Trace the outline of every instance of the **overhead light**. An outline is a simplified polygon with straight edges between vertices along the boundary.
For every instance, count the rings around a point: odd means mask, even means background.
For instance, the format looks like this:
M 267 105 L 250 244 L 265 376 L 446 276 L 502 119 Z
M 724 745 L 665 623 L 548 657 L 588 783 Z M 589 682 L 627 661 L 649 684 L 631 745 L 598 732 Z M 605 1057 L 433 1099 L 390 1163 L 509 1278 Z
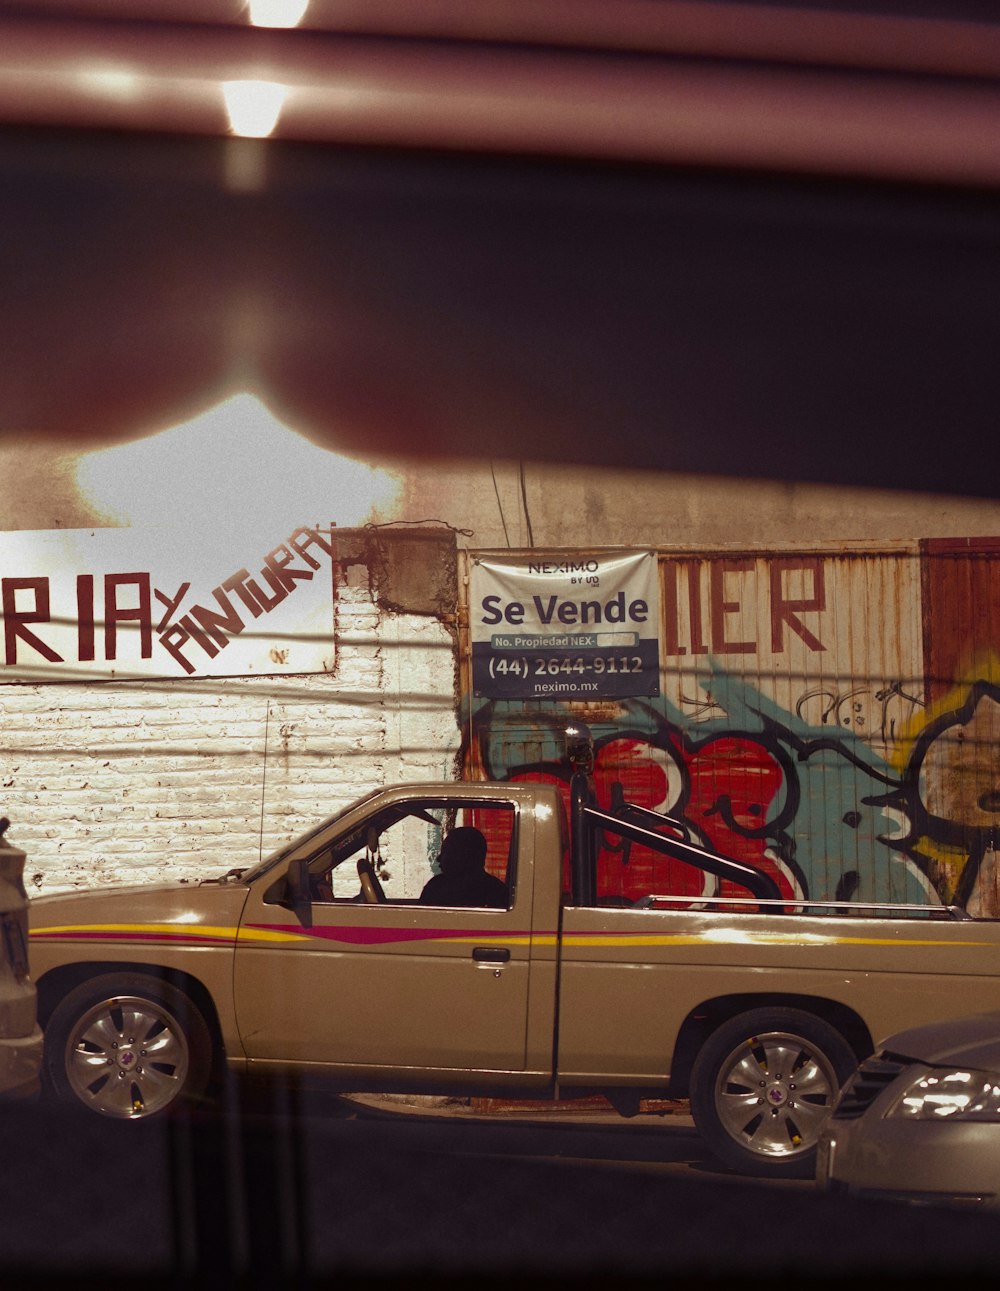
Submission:
M 272 134 L 277 124 L 288 90 L 287 86 L 279 83 L 261 80 L 223 81 L 222 90 L 232 131 L 237 136 L 248 138 L 264 138 Z
M 309 4 L 309 0 L 249 0 L 248 7 L 251 24 L 258 27 L 291 28 L 300 24 Z

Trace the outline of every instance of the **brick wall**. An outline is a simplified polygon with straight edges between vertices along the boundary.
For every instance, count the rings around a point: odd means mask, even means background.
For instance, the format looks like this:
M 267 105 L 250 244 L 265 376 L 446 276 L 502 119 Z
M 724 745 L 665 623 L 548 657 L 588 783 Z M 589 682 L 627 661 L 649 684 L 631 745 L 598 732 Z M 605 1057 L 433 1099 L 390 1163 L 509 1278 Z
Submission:
M 435 617 L 381 610 L 363 568 L 348 570 L 337 601 L 337 657 L 334 674 L 117 683 L 0 686 L 0 810 L 11 819 L 10 839 L 27 850 L 26 882 L 32 895 L 113 882 L 147 882 L 169 877 L 193 881 L 257 859 L 369 789 L 402 780 L 452 777 L 457 747 L 452 637 Z

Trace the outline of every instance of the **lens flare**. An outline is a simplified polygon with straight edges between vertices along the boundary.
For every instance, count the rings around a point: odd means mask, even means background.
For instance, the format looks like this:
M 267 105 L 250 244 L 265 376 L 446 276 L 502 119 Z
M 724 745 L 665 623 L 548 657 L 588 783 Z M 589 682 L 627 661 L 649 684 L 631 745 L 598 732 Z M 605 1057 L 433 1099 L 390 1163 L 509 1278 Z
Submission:
M 170 527 L 200 532 L 211 530 L 245 533 L 281 531 L 282 526 L 332 522 L 341 527 L 353 527 L 386 515 L 399 495 L 403 482 L 398 475 L 317 446 L 277 419 L 255 395 L 243 393 L 230 398 L 190 421 L 141 439 L 84 455 L 76 466 L 78 491 L 108 523 L 137 527 Z

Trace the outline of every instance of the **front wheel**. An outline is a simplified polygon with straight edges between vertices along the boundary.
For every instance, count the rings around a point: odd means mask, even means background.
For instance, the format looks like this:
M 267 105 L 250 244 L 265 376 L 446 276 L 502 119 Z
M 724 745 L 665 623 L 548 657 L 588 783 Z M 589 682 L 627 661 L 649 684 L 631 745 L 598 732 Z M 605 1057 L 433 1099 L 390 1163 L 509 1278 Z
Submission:
M 142 1119 L 167 1112 L 205 1093 L 211 1068 L 211 1038 L 203 1016 L 187 995 L 157 978 L 142 973 L 102 975 L 72 990 L 54 1009 L 45 1028 L 45 1079 L 47 1088 L 60 1100 L 81 1105 L 99 1114 L 116 1119 Z
M 690 1099 L 694 1123 L 716 1157 L 741 1173 L 773 1177 L 812 1177 L 817 1143 L 841 1086 L 856 1067 L 857 1057 L 842 1035 L 822 1019 L 800 1010 L 788 1008 L 760 1008 L 736 1016 L 711 1034 L 698 1054 L 691 1072 Z

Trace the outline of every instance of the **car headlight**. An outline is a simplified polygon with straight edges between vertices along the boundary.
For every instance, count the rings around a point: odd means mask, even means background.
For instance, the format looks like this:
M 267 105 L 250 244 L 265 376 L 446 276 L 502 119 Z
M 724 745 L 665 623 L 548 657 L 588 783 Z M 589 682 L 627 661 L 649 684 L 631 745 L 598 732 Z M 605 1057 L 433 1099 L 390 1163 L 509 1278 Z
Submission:
M 956 1119 L 978 1121 L 995 1121 L 1000 1125 L 1000 1073 L 979 1070 L 915 1067 L 908 1082 L 887 1113 L 888 1117 L 906 1117 L 927 1120 Z

